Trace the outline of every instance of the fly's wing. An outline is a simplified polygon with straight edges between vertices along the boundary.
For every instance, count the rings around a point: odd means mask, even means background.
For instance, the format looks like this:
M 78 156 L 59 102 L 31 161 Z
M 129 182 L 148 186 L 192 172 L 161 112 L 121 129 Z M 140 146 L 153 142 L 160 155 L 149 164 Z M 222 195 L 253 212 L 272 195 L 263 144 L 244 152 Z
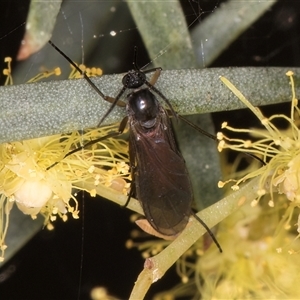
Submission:
M 176 235 L 184 229 L 191 213 L 191 204 L 193 196 L 190 181 L 184 161 L 176 145 L 173 134 L 173 130 L 168 117 L 164 114 L 161 120 L 154 130 L 151 135 L 145 134 L 144 129 L 137 125 L 131 128 L 130 145 L 130 157 L 133 164 L 135 185 L 137 197 L 141 203 L 146 217 L 155 230 L 165 235 Z

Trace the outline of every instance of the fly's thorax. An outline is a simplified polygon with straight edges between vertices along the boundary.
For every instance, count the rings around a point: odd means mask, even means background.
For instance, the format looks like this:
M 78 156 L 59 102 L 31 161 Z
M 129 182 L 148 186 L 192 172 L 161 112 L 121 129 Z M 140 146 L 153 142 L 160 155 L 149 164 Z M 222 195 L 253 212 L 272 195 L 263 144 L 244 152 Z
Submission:
M 140 123 L 140 125 L 146 128 L 150 128 L 154 126 L 156 122 L 156 118 L 160 112 L 160 105 L 154 94 L 147 88 L 141 89 L 129 94 L 127 98 L 128 102 L 127 107 L 127 112 L 130 117 L 134 120 Z

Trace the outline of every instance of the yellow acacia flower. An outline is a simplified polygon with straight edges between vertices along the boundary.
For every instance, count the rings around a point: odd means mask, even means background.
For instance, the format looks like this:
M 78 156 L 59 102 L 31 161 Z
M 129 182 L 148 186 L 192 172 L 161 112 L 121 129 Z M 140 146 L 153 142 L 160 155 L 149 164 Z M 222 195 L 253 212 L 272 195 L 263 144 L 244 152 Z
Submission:
M 126 180 L 130 180 L 127 153 L 127 143 L 120 139 L 110 139 L 79 151 L 63 159 L 66 154 L 75 147 L 100 136 L 104 136 L 109 132 L 117 129 L 116 124 L 88 131 L 83 134 L 76 132 L 69 135 L 58 135 L 19 142 L 7 143 L 0 145 L 0 207 L 2 211 L 0 219 L 0 231 L 2 228 L 2 235 L 0 232 L 0 247 L 6 248 L 4 240 L 6 232 L 9 212 L 14 202 L 22 212 L 30 215 L 34 218 L 39 213 L 45 215 L 45 224 L 55 220 L 57 215 L 66 220 L 67 211 L 71 213 L 74 218 L 78 218 L 78 204 L 76 199 L 72 194 L 74 189 L 84 190 L 82 182 L 92 182 L 94 187 L 101 185 L 114 188 L 126 195 L 128 188 Z M 88 191 L 91 195 L 95 197 L 95 188 Z M 46 169 L 58 161 L 59 163 L 50 169 Z
M 81 64 L 78 67 L 84 72 L 85 72 L 88 77 L 95 76 L 101 76 L 102 74 L 102 70 L 99 68 L 94 68 L 96 67 L 91 68 L 87 68 L 85 65 Z M 82 78 L 82 74 L 80 74 L 76 68 L 72 65 L 70 65 L 72 70 L 69 76 L 70 79 Z
M 232 150 L 250 153 L 262 158 L 266 164 L 237 180 L 232 180 L 218 183 L 221 188 L 224 184 L 231 181 L 236 181 L 231 189 L 238 189 L 239 184 L 251 178 L 260 176 L 260 187 L 257 193 L 258 197 L 251 204 L 256 205 L 261 197 L 266 194 L 270 194 L 269 205 L 274 207 L 274 192 L 284 193 L 288 200 L 292 201 L 298 206 L 300 203 L 300 174 L 298 170 L 300 170 L 300 134 L 298 126 L 300 113 L 298 106 L 298 101 L 295 95 L 293 76 L 293 72 L 287 72 L 287 76 L 289 76 L 292 88 L 291 112 L 289 117 L 282 114 L 277 114 L 268 118 L 263 115 L 260 110 L 252 105 L 226 78 L 220 78 L 258 118 L 266 130 L 256 129 L 237 129 L 229 126 L 226 121 L 221 127 L 229 131 L 247 133 L 256 138 L 255 141 L 231 138 L 222 133 L 218 133 L 219 145 L 219 152 L 227 148 Z M 288 123 L 288 128 L 284 130 L 277 128 L 274 124 L 274 120 L 282 120 Z
M 293 73 L 288 72 L 292 88 L 292 96 L 290 116 L 279 114 L 267 118 L 242 95 L 226 78 L 220 78 L 248 108 L 258 117 L 265 129 L 236 129 L 225 123 L 221 126 L 229 131 L 247 133 L 255 139 L 253 141 L 229 137 L 223 133 L 218 134 L 220 151 L 227 148 L 235 151 L 251 153 L 261 158 L 264 163 L 253 170 L 247 169 L 246 174 L 239 179 L 232 179 L 219 183 L 220 188 L 229 182 L 235 182 L 231 189 L 237 190 L 240 184 L 249 179 L 260 176 L 259 187 L 257 191 L 257 198 L 250 203 L 252 207 L 246 206 L 223 222 L 218 237 L 224 251 L 221 256 L 214 251 L 208 251 L 196 261 L 194 268 L 195 274 L 195 283 L 199 275 L 205 283 L 197 287 L 203 298 L 221 299 L 225 296 L 231 299 L 268 299 L 297 298 L 299 294 L 300 243 L 296 236 L 300 231 L 300 222 L 295 215 L 295 208 L 300 208 L 300 172 L 300 153 L 299 110 L 294 88 Z M 288 129 L 281 130 L 274 125 L 275 120 L 281 119 L 288 123 Z M 264 195 L 270 197 L 266 204 L 256 205 Z M 291 231 L 293 225 L 299 226 L 297 230 Z
M 300 248 L 300 241 L 295 239 L 295 235 L 291 233 L 282 227 L 276 232 L 277 225 L 284 208 L 283 206 L 277 209 L 272 208 L 268 206 L 264 207 L 258 206 L 252 207 L 248 204 L 222 222 L 222 226 L 218 227 L 218 240 L 222 246 L 223 254 L 219 253 L 215 246 L 205 250 L 203 241 L 196 242 L 176 263 L 176 270 L 181 279 L 181 283 L 169 290 L 156 295 L 155 299 L 179 299 L 183 297 L 193 299 L 293 299 L 298 299 L 300 274 L 299 270 L 300 262 L 299 252 Z
M 176 299 L 182 297 L 209 299 L 299 299 L 300 261 L 300 219 L 299 215 L 300 197 L 300 153 L 299 110 L 294 90 L 293 74 L 288 72 L 292 88 L 292 98 L 290 116 L 279 114 L 267 118 L 244 97 L 225 77 L 221 79 L 254 113 L 258 117 L 265 129 L 238 129 L 231 127 L 226 123 L 222 126 L 229 132 L 240 132 L 249 134 L 249 139 L 229 138 L 229 134 L 219 133 L 219 150 L 228 149 L 253 154 L 262 159 L 263 163 L 255 161 L 245 171 L 244 175 L 239 179 L 230 179 L 225 182 L 221 182 L 218 186 L 223 186 L 229 182 L 234 182 L 233 190 L 239 189 L 239 185 L 245 181 L 260 176 L 259 186 L 256 199 L 251 203 L 243 206 L 235 213 L 224 220 L 218 228 L 217 238 L 222 246 L 223 254 L 219 253 L 215 247 L 211 247 L 207 250 L 201 240 L 196 243 L 177 261 L 177 272 L 182 282 L 170 290 L 159 294 L 154 299 Z M 274 119 L 280 119 L 288 123 L 288 128 L 281 130 L 274 125 Z M 263 201 L 257 202 L 264 196 L 269 198 L 268 202 Z
M 282 227 L 277 231 L 277 226 L 284 207 L 278 209 L 267 207 L 245 205 L 237 212 L 225 220 L 219 228 L 218 237 L 223 249 L 222 255 L 213 247 L 203 252 L 203 245 L 197 242 L 177 264 L 177 270 L 185 284 L 181 284 L 174 289 L 178 295 L 189 288 L 193 293 L 201 295 L 201 299 L 297 299 L 299 295 L 299 286 L 300 274 L 299 270 L 300 262 L 299 252 L 300 248 L 300 241 L 295 239 L 295 235 Z M 173 289 L 169 293 L 173 293 Z
M 112 188 L 123 194 L 127 194 L 130 177 L 128 161 L 128 144 L 124 140 L 116 138 L 110 138 L 98 143 L 82 149 L 66 157 L 66 154 L 92 140 L 104 137 L 109 133 L 118 130 L 118 124 L 107 126 L 90 130 L 81 133 L 77 131 L 69 134 L 62 134 L 29 140 L 0 144 L 0 151 L 0 260 L 4 260 L 5 241 L 9 220 L 9 214 L 14 203 L 24 214 L 28 214 L 35 218 L 37 214 L 42 214 L 45 218 L 45 223 L 50 230 L 52 227 L 52 223 L 58 216 L 67 221 L 67 213 L 71 213 L 73 218 L 78 218 L 79 211 L 77 201 L 73 194 L 77 190 L 86 190 L 84 183 L 88 183 L 90 196 L 96 196 L 96 187 L 100 185 Z M 10 67 L 4 73 L 10 77 Z M 57 68 L 54 73 L 59 74 Z M 35 78 L 43 77 L 40 75 Z

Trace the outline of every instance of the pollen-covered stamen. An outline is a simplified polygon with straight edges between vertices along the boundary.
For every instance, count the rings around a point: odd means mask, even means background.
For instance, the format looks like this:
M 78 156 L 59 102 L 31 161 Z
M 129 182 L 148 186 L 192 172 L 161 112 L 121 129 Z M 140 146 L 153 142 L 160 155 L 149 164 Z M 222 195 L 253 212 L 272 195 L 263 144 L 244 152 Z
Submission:
M 11 73 L 12 72 L 11 67 L 12 58 L 10 57 L 5 57 L 4 62 L 7 63 L 7 68 L 3 70 L 3 75 L 7 76 L 6 77 L 6 80 L 4 84 L 5 85 L 12 85 L 13 83 L 13 81 Z
M 73 194 L 73 190 L 85 190 L 92 196 L 96 196 L 96 186 L 102 185 L 101 190 L 105 189 L 105 185 L 113 189 L 115 195 L 127 194 L 130 187 L 131 175 L 129 171 L 128 143 L 121 139 L 107 139 L 90 147 L 81 149 L 66 157 L 67 153 L 91 141 L 108 134 L 119 129 L 117 124 L 83 132 L 76 132 L 48 137 L 4 144 L 0 145 L 0 260 L 4 260 L 4 252 L 6 248 L 5 239 L 9 222 L 9 213 L 15 203 L 24 214 L 30 214 L 32 219 L 36 219 L 38 213 L 45 217 L 45 225 L 49 230 L 53 229 L 53 222 L 59 218 L 66 222 L 70 213 L 76 220 L 79 216 L 78 202 Z M 60 69 L 56 68 L 52 71 L 39 74 L 29 82 L 36 81 L 51 75 L 60 75 Z M 3 71 L 7 78 L 6 84 L 12 84 L 10 59 L 5 59 L 9 67 Z M 102 71 L 96 68 L 88 69 L 83 68 L 92 75 L 99 75 Z M 47 168 L 57 162 L 53 168 Z
M 217 135 L 217 140 L 221 140 L 219 141 L 223 140 L 224 136 L 222 132 L 218 132 Z
M 268 193 L 271 198 L 268 203 L 272 208 L 275 204 L 273 194 L 277 191 L 286 195 L 289 200 L 296 202 L 300 200 L 300 148 L 299 115 L 298 101 L 295 96 L 294 83 L 291 71 L 287 73 L 290 78 L 292 89 L 291 111 L 290 116 L 279 114 L 274 115 L 267 118 L 263 116 L 259 109 L 254 107 L 226 78 L 220 78 L 239 98 L 248 108 L 252 110 L 259 119 L 266 130 L 256 129 L 238 129 L 230 127 L 226 122 L 222 127 L 229 131 L 240 133 L 247 133 L 255 138 L 255 141 L 232 138 L 220 133 L 221 141 L 219 145 L 219 150 L 229 149 L 241 152 L 248 152 L 263 158 L 263 160 L 268 164 L 250 172 L 240 179 L 236 181 L 236 186 L 248 179 L 260 176 L 260 180 L 258 193 L 258 197 L 253 204 L 257 202 L 263 195 Z M 288 129 L 283 130 L 278 128 L 273 124 L 274 120 L 281 120 L 288 124 Z
M 78 65 L 78 66 L 82 72 L 79 72 L 74 66 L 70 64 L 72 70 L 69 76 L 70 79 L 82 78 L 83 77 L 82 73 L 85 72 L 85 74 L 89 77 L 97 76 L 101 76 L 103 73 L 102 69 L 100 68 L 94 68 L 96 67 L 89 68 L 87 67 L 83 64 Z
M 264 116 L 259 109 L 259 108 L 253 106 L 237 88 L 228 80 L 225 77 L 221 76 L 220 78 L 223 83 L 239 98 L 239 100 L 243 102 L 257 117 L 268 131 L 271 136 L 276 135 L 273 131 L 272 126 L 270 126 L 268 119 L 264 117 Z
M 86 72 L 87 76 L 91 77 L 94 76 L 101 76 L 103 74 L 102 69 L 93 67 L 94 68 L 86 68 Z
M 45 71 L 36 75 L 36 76 L 30 79 L 27 83 L 31 83 L 36 82 L 49 77 L 54 75 L 55 76 L 60 76 L 61 74 L 61 69 L 58 67 L 50 71 Z
M 128 160 L 128 146 L 126 142 L 120 139 L 109 139 L 103 143 L 99 143 L 86 149 L 85 148 L 63 159 L 65 153 L 83 142 L 89 141 L 100 136 L 105 135 L 118 127 L 117 125 L 111 125 L 106 127 L 90 130 L 83 134 L 78 132 L 67 135 L 61 135 L 0 145 L 0 186 L 2 194 L 1 209 L 5 217 L 0 220 L 0 246 L 5 244 L 5 236 L 9 218 L 9 212 L 14 202 L 24 213 L 32 215 L 33 220 L 39 212 L 44 216 L 47 228 L 53 228 L 48 222 L 53 222 L 59 217 L 66 221 L 68 212 L 75 219 L 79 217 L 78 202 L 72 193 L 73 189 L 85 190 L 84 183 L 92 187 L 88 191 L 92 196 L 96 195 L 96 184 L 111 187 L 120 193 L 127 194 L 129 187 L 130 176 Z M 53 164 L 58 158 L 62 159 L 56 166 L 48 170 L 48 166 Z M 124 184 L 116 186 L 116 182 L 122 180 Z

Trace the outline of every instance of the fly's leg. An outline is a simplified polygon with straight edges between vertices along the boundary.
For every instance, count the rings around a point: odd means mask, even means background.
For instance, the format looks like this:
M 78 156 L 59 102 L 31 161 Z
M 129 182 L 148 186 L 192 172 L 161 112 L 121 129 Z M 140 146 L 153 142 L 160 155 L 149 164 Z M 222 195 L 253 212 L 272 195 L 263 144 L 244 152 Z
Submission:
M 64 156 L 62 160 L 71 155 L 77 152 L 90 146 L 106 139 L 118 136 L 124 132 L 126 125 L 128 121 L 128 116 L 124 117 L 119 126 L 119 127 L 118 131 L 112 132 L 104 136 L 94 140 L 92 140 L 81 146 L 69 152 Z M 59 161 L 54 163 L 48 167 L 47 168 L 46 170 L 48 170 L 52 168 L 58 164 L 61 160 Z

